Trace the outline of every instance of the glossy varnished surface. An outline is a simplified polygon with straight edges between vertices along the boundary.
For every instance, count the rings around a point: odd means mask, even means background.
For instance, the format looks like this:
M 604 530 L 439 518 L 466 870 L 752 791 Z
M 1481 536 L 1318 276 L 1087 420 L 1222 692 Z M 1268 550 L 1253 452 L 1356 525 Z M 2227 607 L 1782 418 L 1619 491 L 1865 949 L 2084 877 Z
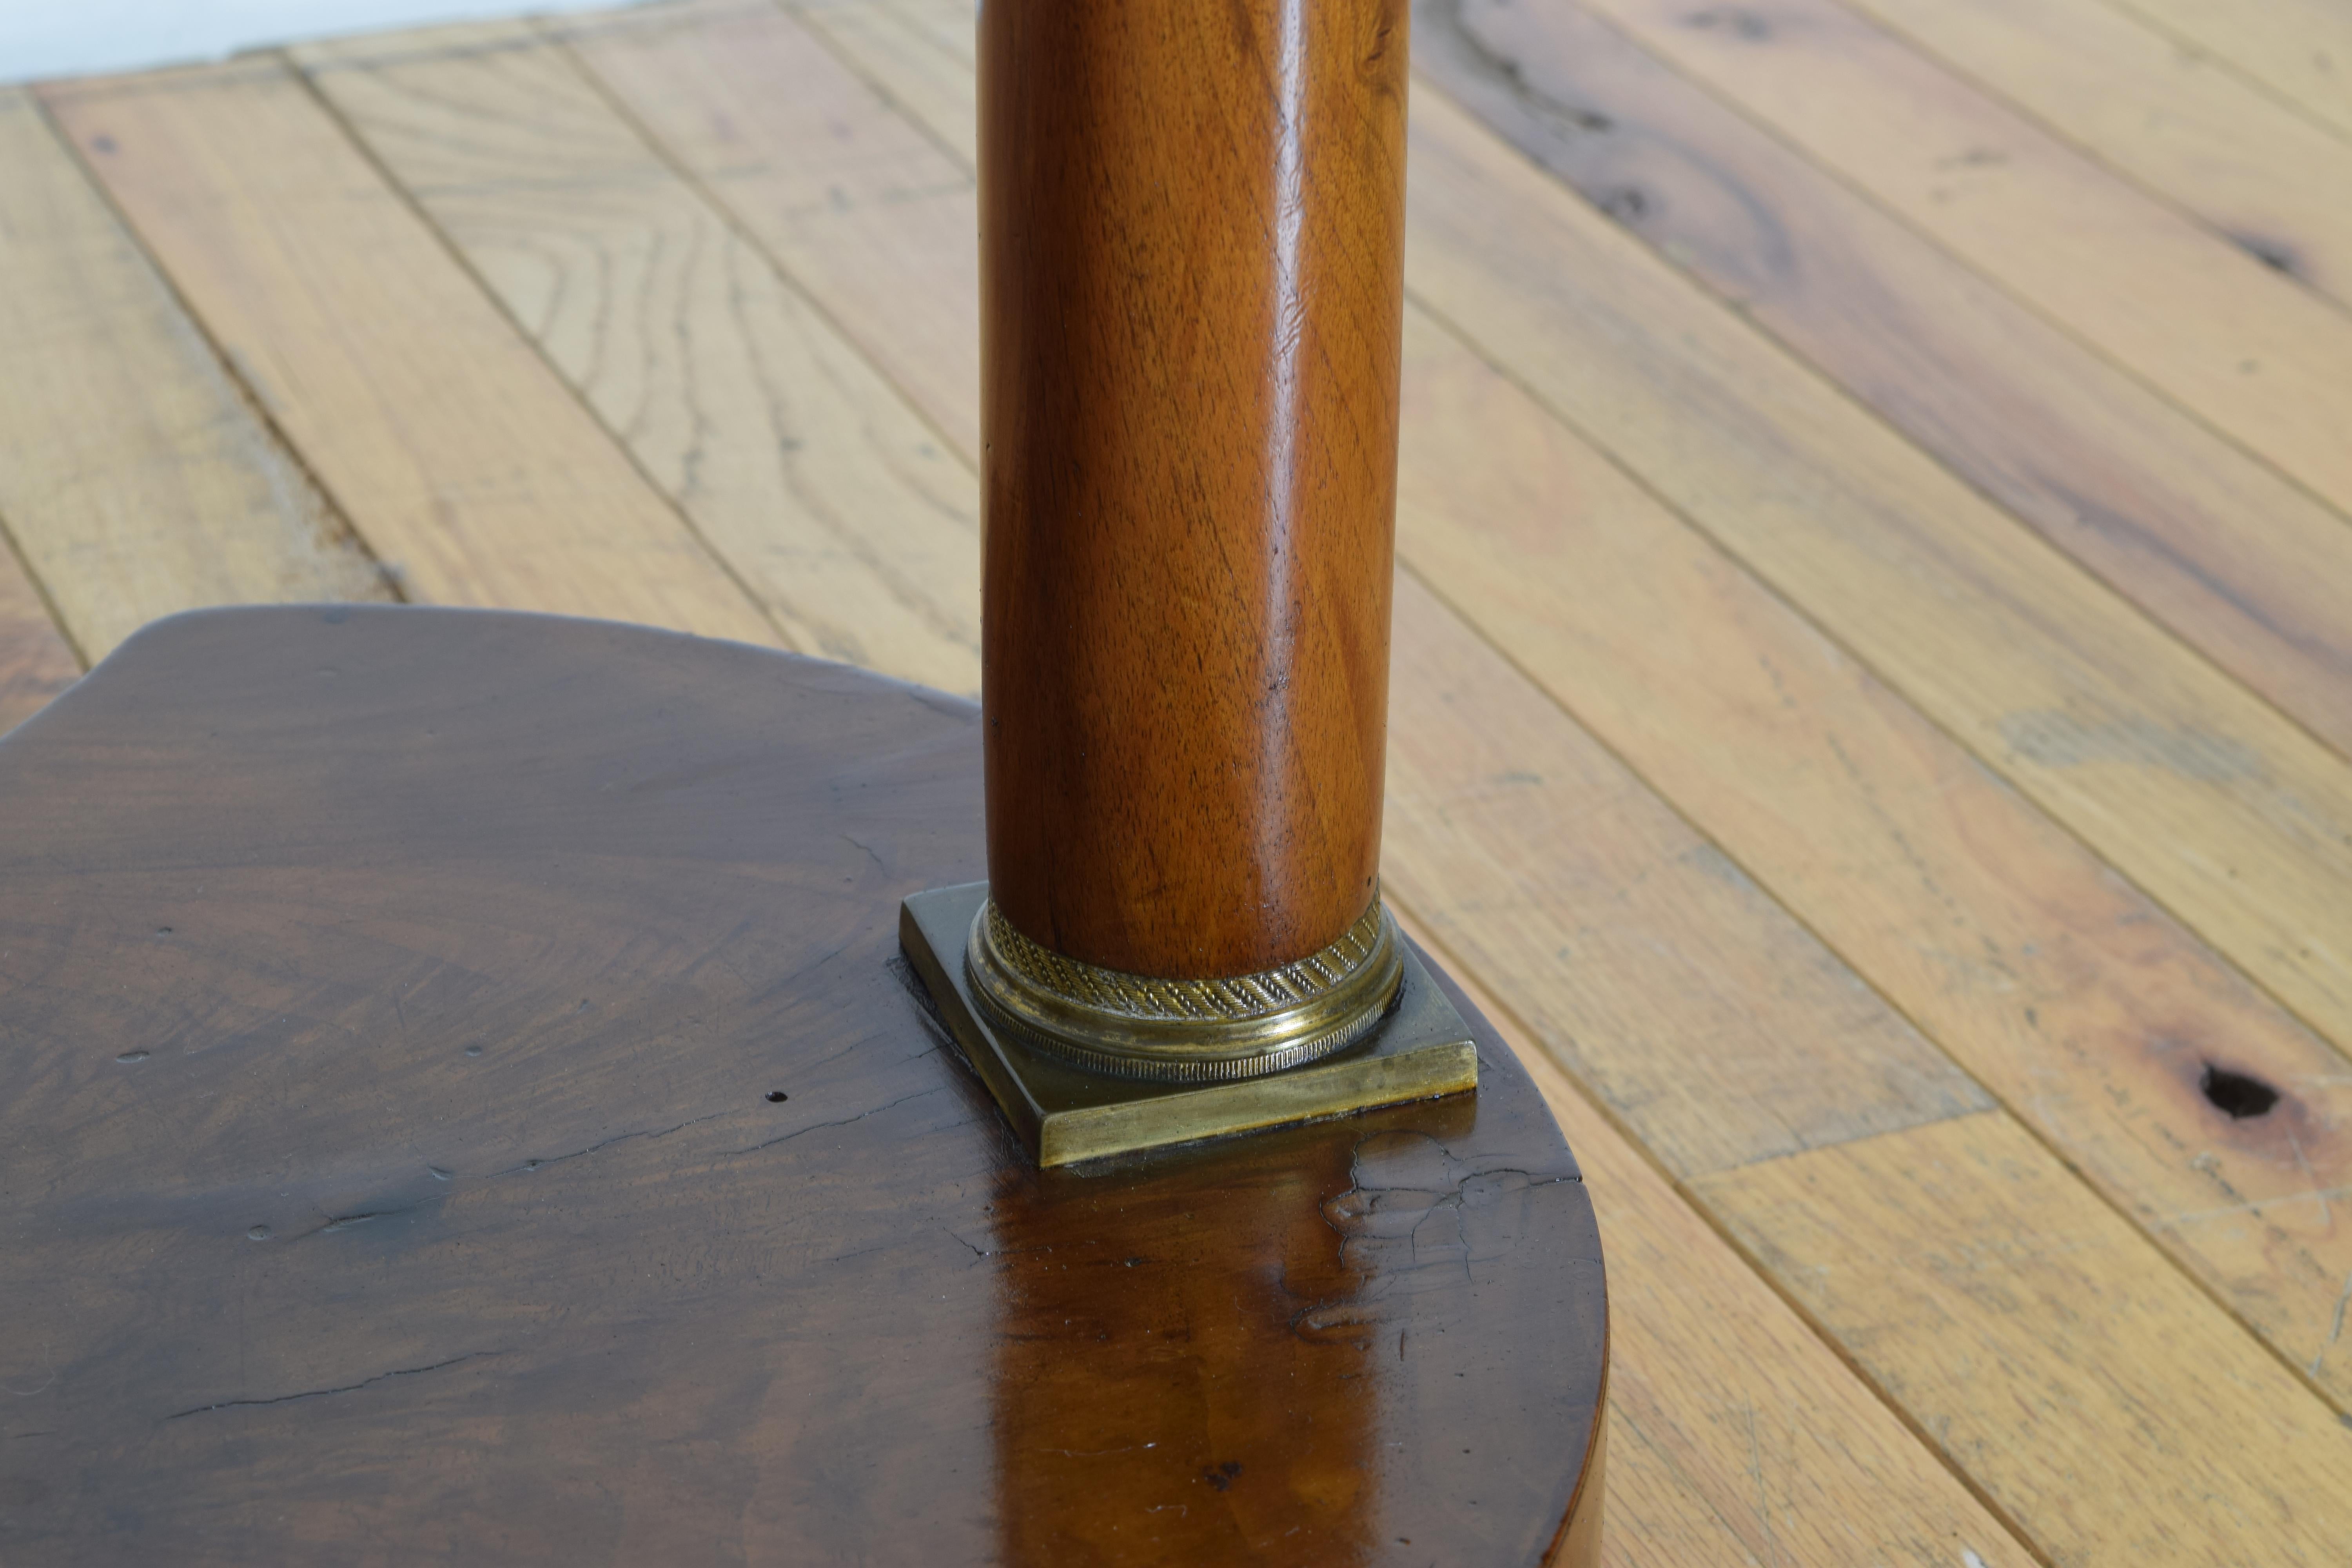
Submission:
M 1145 0 L 1115 5 L 1006 0 L 982 10 L 979 37 L 984 544 L 982 625 L 992 893 L 1017 930 L 1064 954 L 1113 969 L 1172 977 L 1243 975 L 1303 958 L 1341 936 L 1370 903 L 1378 869 L 1402 313 L 1406 14 L 1402 0 Z
M 6 1178 L 0 1286 L 16 1355 L 0 1470 L 0 1559 L 28 1562 L 248 1561 L 1535 1563 L 1582 1481 L 1602 1373 L 1599 1246 L 1577 1168 L 1522 1070 L 1483 1023 L 1480 1093 L 1104 1167 L 1038 1173 L 927 1016 L 895 951 L 898 899 L 980 871 L 978 715 L 967 704 L 873 677 L 751 648 L 595 623 L 465 612 L 292 609 L 185 616 L 147 632 L 0 749 L 0 1141 Z

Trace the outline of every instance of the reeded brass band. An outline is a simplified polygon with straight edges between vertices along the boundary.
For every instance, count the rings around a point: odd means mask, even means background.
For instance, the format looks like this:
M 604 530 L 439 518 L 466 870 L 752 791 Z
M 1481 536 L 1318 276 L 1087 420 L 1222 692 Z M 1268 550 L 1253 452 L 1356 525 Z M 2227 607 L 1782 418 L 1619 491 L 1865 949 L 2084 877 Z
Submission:
M 1147 977 L 1091 965 L 1051 952 L 1014 930 L 991 900 L 974 919 L 965 961 L 973 989 L 992 1021 L 1045 1052 L 1097 1071 L 1167 1081 L 1223 1081 L 1257 1077 L 1326 1057 L 1359 1040 L 1378 1022 L 1395 996 L 1402 973 L 1401 941 L 1378 892 L 1364 915 L 1340 938 L 1314 954 L 1275 969 L 1228 978 L 1175 980 Z

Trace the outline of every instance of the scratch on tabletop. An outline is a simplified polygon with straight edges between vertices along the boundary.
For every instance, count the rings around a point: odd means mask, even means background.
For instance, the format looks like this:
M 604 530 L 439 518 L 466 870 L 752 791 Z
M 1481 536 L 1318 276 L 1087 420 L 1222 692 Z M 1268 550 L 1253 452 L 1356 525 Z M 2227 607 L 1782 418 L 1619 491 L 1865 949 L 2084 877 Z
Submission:
M 762 1151 L 818 1131 L 846 1126 L 888 1110 L 901 1104 L 939 1092 L 943 1085 L 934 1086 L 900 1096 L 884 1104 L 840 1120 L 814 1123 L 772 1139 L 744 1148 L 719 1152 L 716 1158 L 728 1158 Z
M 354 1384 L 263 1398 L 225 1400 L 180 1411 L 163 1418 L 167 1422 L 203 1413 L 239 1407 L 268 1405 L 314 1399 L 359 1390 L 393 1379 L 420 1375 L 477 1359 L 485 1359 L 508 1353 L 502 1351 L 469 1352 L 424 1366 L 392 1370 L 362 1380 Z
M 19 1389 L 10 1385 L 1 1384 L 7 1392 L 19 1397 L 31 1397 L 46 1391 L 57 1383 L 59 1373 L 55 1363 L 51 1345 L 45 1340 L 42 1344 L 44 1363 L 49 1367 L 49 1375 L 37 1385 L 28 1389 Z M 2341 1313 L 2339 1309 L 2338 1321 L 2340 1328 Z
M 531 1158 L 518 1165 L 493 1173 L 499 1176 L 532 1173 L 552 1165 L 585 1156 L 619 1143 L 637 1140 L 652 1141 L 667 1137 L 686 1128 L 716 1119 L 726 1112 L 710 1112 L 663 1129 L 635 1131 L 614 1136 L 575 1151 L 562 1154 Z

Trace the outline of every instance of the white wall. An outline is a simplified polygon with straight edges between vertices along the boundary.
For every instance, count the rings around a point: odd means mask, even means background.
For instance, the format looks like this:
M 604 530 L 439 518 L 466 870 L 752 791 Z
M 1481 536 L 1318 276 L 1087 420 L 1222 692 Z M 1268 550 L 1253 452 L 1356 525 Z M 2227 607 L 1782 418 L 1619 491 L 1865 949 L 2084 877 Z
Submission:
M 0 0 L 0 81 L 138 69 L 167 63 L 214 58 L 246 48 L 332 34 L 373 30 L 537 10 L 580 8 L 593 0 Z

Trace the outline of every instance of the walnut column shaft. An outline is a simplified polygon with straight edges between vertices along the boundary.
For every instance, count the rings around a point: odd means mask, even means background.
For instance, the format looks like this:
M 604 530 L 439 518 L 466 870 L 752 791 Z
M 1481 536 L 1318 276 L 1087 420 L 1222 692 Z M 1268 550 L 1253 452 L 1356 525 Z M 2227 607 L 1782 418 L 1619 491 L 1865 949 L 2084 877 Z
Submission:
M 1243 974 L 1297 960 L 1341 936 L 1374 898 L 1383 763 L 1401 336 L 1406 30 L 1405 0 L 987 0 L 980 24 L 985 546 L 983 620 L 989 864 L 992 897 L 1017 931 L 1058 953 L 1107 968 L 1179 979 Z

